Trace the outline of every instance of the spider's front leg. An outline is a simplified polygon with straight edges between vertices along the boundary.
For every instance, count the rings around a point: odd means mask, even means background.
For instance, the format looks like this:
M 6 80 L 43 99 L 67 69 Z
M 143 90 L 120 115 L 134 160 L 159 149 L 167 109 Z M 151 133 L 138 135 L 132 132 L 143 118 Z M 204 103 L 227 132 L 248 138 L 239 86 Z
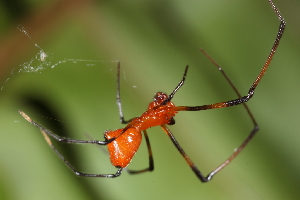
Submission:
M 26 114 L 23 111 L 19 110 L 19 113 L 29 122 L 35 126 L 39 128 L 45 139 L 47 143 L 51 148 L 66 165 L 78 176 L 87 177 L 103 177 L 112 178 L 120 176 L 123 169 L 124 168 L 118 168 L 117 172 L 114 174 L 92 174 L 81 172 L 76 170 L 74 166 L 69 163 L 58 150 L 54 147 L 50 138 L 51 137 L 55 139 L 60 142 L 70 143 L 81 144 L 83 143 L 92 144 L 106 145 L 113 141 L 114 139 L 103 141 L 93 140 L 78 140 L 66 138 L 57 135 L 53 133 L 49 130 L 40 125 L 34 121 Z

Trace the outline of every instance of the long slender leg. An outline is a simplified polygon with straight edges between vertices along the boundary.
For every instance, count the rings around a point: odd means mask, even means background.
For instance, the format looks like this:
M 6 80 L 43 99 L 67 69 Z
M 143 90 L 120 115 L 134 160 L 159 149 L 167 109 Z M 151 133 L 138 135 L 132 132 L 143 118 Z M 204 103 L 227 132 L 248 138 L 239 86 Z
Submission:
M 117 71 L 117 104 L 119 112 L 120 120 L 121 123 L 123 124 L 127 124 L 133 120 L 135 118 L 133 118 L 129 120 L 125 120 L 124 117 L 122 109 L 121 97 L 120 92 L 120 62 L 118 62 Z
M 244 106 L 251 118 L 254 124 L 254 127 L 244 142 L 240 146 L 228 159 L 215 169 L 206 177 L 203 176 L 198 169 L 194 164 L 187 156 L 177 142 L 174 137 L 171 133 L 166 127 L 162 126 L 162 127 L 172 140 L 174 144 L 180 152 L 184 157 L 192 169 L 202 182 L 206 182 L 210 180 L 217 173 L 226 166 L 240 153 L 253 137 L 258 130 L 259 129 L 255 120 L 252 114 L 249 109 L 244 103 L 251 99 L 254 93 L 256 87 L 265 73 L 274 55 L 284 31 L 285 27 L 285 22 L 278 9 L 273 2 L 269 0 L 269 2 L 277 15 L 280 21 L 279 29 L 274 43 L 267 59 L 262 69 L 250 88 L 248 92 L 248 95 L 241 97 L 239 93 L 236 89 L 232 84 L 230 80 L 227 79 L 228 78 L 224 71 L 221 71 L 225 77 L 235 91 L 239 98 L 231 101 L 224 102 L 207 105 L 191 107 L 185 106 L 181 106 L 176 108 L 177 111 L 195 111 L 211 109 L 218 108 L 227 107 L 242 104 L 244 104 Z M 219 69 L 221 69 L 204 51 L 200 49 Z
M 51 140 L 48 135 L 50 134 L 45 131 L 48 129 L 46 129 L 41 126 L 39 128 L 45 139 L 48 144 L 52 149 L 65 164 L 78 176 L 87 177 L 101 177 L 112 178 L 120 176 L 123 169 L 124 168 L 118 168 L 117 172 L 114 174 L 90 174 L 81 172 L 76 170 L 75 167 L 70 164 L 60 153 L 52 144 Z
M 145 169 L 139 170 L 128 170 L 130 169 L 126 170 L 131 174 L 136 174 L 146 172 L 150 171 L 148 172 L 150 172 L 154 170 L 154 163 L 152 151 L 149 138 L 147 133 L 145 129 L 143 132 L 145 137 L 148 151 L 149 159 L 149 167 Z
M 249 115 L 252 122 L 254 126 L 250 133 L 247 137 L 243 142 L 228 159 L 213 171 L 211 177 L 227 165 L 240 153 L 254 136 L 257 132 L 259 129 L 259 127 L 252 113 L 246 103 L 243 103 L 244 108 L 245 108 L 248 115 Z M 222 68 L 217 64 L 215 60 L 212 59 L 204 50 L 200 48 L 200 49 L 205 55 L 205 56 L 209 58 L 222 74 L 233 89 L 239 98 L 241 98 L 241 96 L 239 92 L 230 79 Z
M 231 87 L 240 99 L 242 97 L 240 93 L 232 82 L 231 80 L 225 72 L 213 58 L 209 55 L 201 48 L 198 49 L 213 63 L 222 74 L 225 78 L 228 83 L 229 83 Z M 250 117 L 255 127 L 258 126 L 258 125 L 252 113 L 246 103 L 243 103 L 243 105 L 246 110 L 246 111 Z
M 194 163 L 185 152 L 179 144 L 172 133 L 171 132 L 167 127 L 166 125 L 161 125 L 161 126 L 164 131 L 169 137 L 177 149 L 184 158 L 195 174 L 200 180 L 202 182 L 206 182 L 210 181 L 215 174 L 231 162 L 231 161 L 238 153 L 237 154 L 235 153 L 221 165 L 214 170 L 205 177 L 200 171 Z
M 279 43 L 284 31 L 286 23 L 284 19 L 281 15 L 279 10 L 271 0 L 269 0 L 269 2 L 277 15 L 280 21 L 279 29 L 277 33 L 277 35 L 271 50 L 267 59 L 263 67 L 253 83 L 250 88 L 247 95 L 234 100 L 212 104 L 207 105 L 190 107 L 188 106 L 180 106 L 175 109 L 178 111 L 195 111 L 212 109 L 219 108 L 228 107 L 245 103 L 251 99 L 254 94 L 254 92 L 262 77 L 263 77 L 267 70 L 274 55 L 279 44 Z
M 182 79 L 178 84 L 173 91 L 169 96 L 161 105 L 165 105 L 166 103 L 170 102 L 172 98 L 173 98 L 175 94 L 183 85 L 184 84 L 187 73 L 189 66 L 187 65 L 185 69 L 184 74 Z
M 210 178 L 204 176 L 197 167 L 194 163 L 188 156 L 185 152 L 181 147 L 177 141 L 174 136 L 171 132 L 167 127 L 166 125 L 161 125 L 161 126 L 164 131 L 169 137 L 177 149 L 184 158 L 191 168 L 195 174 L 201 181 L 202 182 L 206 182 L 210 180 Z
M 42 131 L 48 135 L 52 137 L 56 140 L 60 142 L 69 143 L 74 143 L 81 144 L 86 143 L 91 144 L 106 145 L 114 140 L 116 138 L 111 138 L 113 139 L 105 141 L 93 140 L 78 140 L 66 138 L 59 136 L 53 133 L 49 130 L 40 125 L 34 121 L 27 115 L 23 112 L 24 111 L 19 110 L 19 113 L 29 122 L 40 129 Z

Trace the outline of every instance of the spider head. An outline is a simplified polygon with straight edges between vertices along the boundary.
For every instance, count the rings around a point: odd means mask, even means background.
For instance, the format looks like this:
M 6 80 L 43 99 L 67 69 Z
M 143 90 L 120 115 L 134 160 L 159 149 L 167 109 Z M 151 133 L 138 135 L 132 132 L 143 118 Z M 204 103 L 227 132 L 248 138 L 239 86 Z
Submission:
M 154 97 L 153 99 L 154 101 L 149 104 L 148 109 L 151 109 L 152 108 L 161 106 L 164 102 L 164 101 L 168 99 L 169 96 L 165 93 L 161 92 L 157 92 Z M 176 106 L 170 101 L 168 102 L 167 102 L 163 105 L 166 105 L 167 107 L 171 106 L 170 107 Z

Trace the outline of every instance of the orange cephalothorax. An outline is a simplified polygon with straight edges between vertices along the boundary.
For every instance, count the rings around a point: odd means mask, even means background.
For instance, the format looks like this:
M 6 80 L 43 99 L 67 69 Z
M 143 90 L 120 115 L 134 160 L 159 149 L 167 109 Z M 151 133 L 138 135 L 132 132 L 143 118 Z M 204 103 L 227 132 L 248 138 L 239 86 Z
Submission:
M 154 97 L 154 101 L 149 104 L 148 109 L 148 110 L 141 115 L 141 116 L 134 119 L 132 121 L 127 127 L 135 127 L 137 130 L 142 131 L 147 129 L 151 127 L 157 126 L 165 124 L 174 124 L 174 120 L 173 118 L 177 112 L 175 109 L 175 107 L 174 103 L 170 101 L 163 105 L 161 105 L 168 97 L 168 95 L 164 93 L 160 92 L 158 92 Z
M 117 138 L 106 146 L 108 146 L 108 151 L 110 155 L 111 164 L 117 167 L 125 168 L 130 162 L 132 158 L 138 149 L 140 145 L 142 138 L 140 131 L 138 131 L 134 128 L 127 128 L 124 133 L 122 133 L 123 129 L 118 129 L 114 131 L 106 131 L 105 134 L 105 138 L 108 140 L 113 138 Z

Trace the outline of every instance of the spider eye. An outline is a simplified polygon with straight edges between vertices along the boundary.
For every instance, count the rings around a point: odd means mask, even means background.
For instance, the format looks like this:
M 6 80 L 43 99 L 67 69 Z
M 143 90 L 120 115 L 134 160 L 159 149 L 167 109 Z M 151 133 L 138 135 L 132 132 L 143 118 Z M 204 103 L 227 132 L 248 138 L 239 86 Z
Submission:
M 168 96 L 168 95 L 162 92 L 157 92 L 154 97 L 154 102 L 158 104 L 160 104 L 169 97 Z

